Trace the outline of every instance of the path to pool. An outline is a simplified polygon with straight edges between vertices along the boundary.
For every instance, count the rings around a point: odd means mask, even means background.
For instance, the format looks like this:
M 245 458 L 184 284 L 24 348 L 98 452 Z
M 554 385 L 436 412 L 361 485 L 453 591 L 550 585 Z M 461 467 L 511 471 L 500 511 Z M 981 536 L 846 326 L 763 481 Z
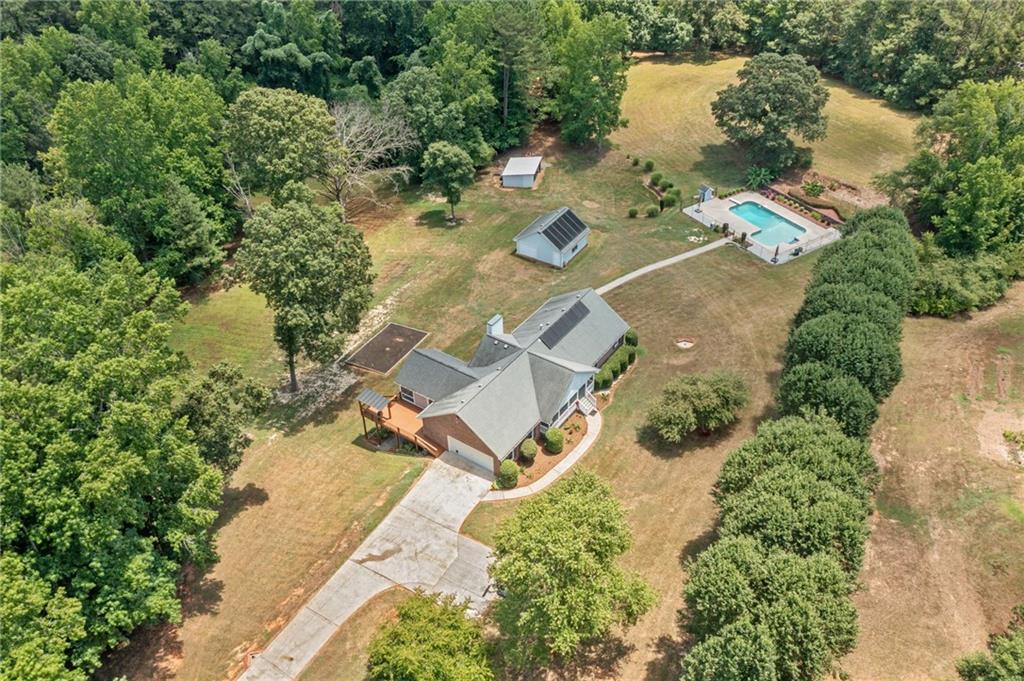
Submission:
M 713 250 L 730 242 L 730 240 L 725 237 L 683 253 L 645 266 L 621 276 L 595 290 L 597 294 L 602 295 L 621 286 L 626 283 L 651 272 L 677 263 Z

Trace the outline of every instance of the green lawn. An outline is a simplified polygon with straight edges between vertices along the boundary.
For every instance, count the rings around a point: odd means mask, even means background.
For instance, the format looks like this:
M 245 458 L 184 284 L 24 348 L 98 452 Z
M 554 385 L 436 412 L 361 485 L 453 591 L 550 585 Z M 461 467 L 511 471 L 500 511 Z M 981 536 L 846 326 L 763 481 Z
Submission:
M 499 309 L 513 325 L 551 295 L 579 287 L 597 286 L 635 268 L 697 246 L 690 238 L 707 234 L 675 210 L 653 219 L 627 217 L 628 208 L 652 202 L 627 154 L 654 158 L 684 190 L 706 180 L 724 187 L 737 184 L 745 169 L 722 143 L 710 121 L 709 98 L 729 80 L 740 62 L 734 59 L 703 65 L 643 62 L 632 69 L 624 108 L 631 127 L 614 135 L 611 149 L 579 151 L 565 148 L 550 135 L 538 134 L 531 144 L 550 164 L 537 191 L 498 188 L 501 159 L 483 171 L 456 211 L 463 220 L 456 228 L 444 224 L 445 204 L 409 191 L 396 198 L 389 208 L 353 219 L 365 232 L 378 275 L 375 304 L 386 305 L 388 318 L 431 332 L 425 343 L 466 357 L 480 337 L 485 320 Z M 585 462 L 610 480 L 629 510 L 637 541 L 627 562 L 644 573 L 661 595 L 660 604 L 625 639 L 634 649 L 621 662 L 621 678 L 675 678 L 676 623 L 683 573 L 679 558 L 702 547 L 715 514 L 708 491 L 727 449 L 748 435 L 769 401 L 788 320 L 799 301 L 813 255 L 776 269 L 730 247 L 656 273 L 616 290 L 607 298 L 640 332 L 645 354 L 607 412 L 606 430 Z M 306 421 L 278 421 L 262 431 L 233 480 L 219 531 L 220 563 L 198 584 L 182 625 L 139 636 L 110 669 L 134 680 L 165 675 L 185 679 L 217 679 L 238 667 L 246 651 L 261 647 L 348 554 L 409 486 L 425 461 L 370 452 L 359 446 L 359 416 L 352 403 L 355 386 Z M 651 451 L 634 436 L 647 406 L 671 374 L 720 366 L 736 368 L 750 381 L 756 399 L 739 426 L 724 438 L 694 441 L 679 451 Z M 201 368 L 226 358 L 269 385 L 279 385 L 286 373 L 273 342 L 271 317 L 255 295 L 240 287 L 199 299 L 172 341 Z M 564 272 L 521 260 L 512 255 L 512 237 L 540 213 L 569 204 L 592 227 L 591 244 Z M 833 97 L 834 161 L 825 149 L 818 158 L 835 175 L 843 162 L 866 177 L 894 163 L 891 153 L 876 159 L 869 148 L 856 163 L 846 158 L 863 143 L 865 100 L 877 108 L 876 127 L 905 137 L 894 148 L 910 150 L 910 134 L 903 116 L 867 99 Z M 345 627 L 323 654 L 340 670 L 362 668 L 364 633 L 344 635 Z M 506 507 L 488 505 L 471 518 L 466 529 L 486 540 Z M 695 336 L 698 346 L 684 353 L 671 342 L 679 335 Z M 394 389 L 389 377 L 373 377 L 366 384 L 382 390 Z
M 184 322 L 176 326 L 171 337 L 171 346 L 185 353 L 201 372 L 220 361 L 230 361 L 244 368 L 247 374 L 269 386 L 277 386 L 283 378 L 284 357 L 273 342 L 273 317 L 263 298 L 243 285 L 227 290 L 216 290 L 191 300 L 191 307 Z
M 704 548 L 712 530 L 717 511 L 708 493 L 727 452 L 752 434 L 756 423 L 770 413 L 775 381 L 781 365 L 780 353 L 791 318 L 802 300 L 804 284 L 815 259 L 814 254 L 782 267 L 772 267 L 735 248 L 720 249 L 638 279 L 605 296 L 618 313 L 638 330 L 643 351 L 636 367 L 617 388 L 611 405 L 603 411 L 604 425 L 601 436 L 580 464 L 608 479 L 627 510 L 636 545 L 626 557 L 627 566 L 640 572 L 661 596 L 656 608 L 623 638 L 630 651 L 608 668 L 590 670 L 586 676 L 610 673 L 615 678 L 678 679 L 677 652 L 683 645 L 677 619 L 685 573 L 681 561 Z M 752 400 L 739 423 L 726 434 L 707 438 L 693 437 L 681 447 L 663 447 L 639 440 L 637 430 L 666 382 L 677 374 L 726 368 L 739 372 L 751 388 Z M 500 521 L 514 511 L 517 501 L 478 505 L 462 530 L 487 544 Z M 684 336 L 695 338 L 696 346 L 689 350 L 680 350 L 673 341 Z
M 642 60 L 629 71 L 629 87 L 623 102 L 623 116 L 629 120 L 629 127 L 614 133 L 613 139 L 622 152 L 654 160 L 657 168 L 685 189 L 684 196 L 693 195 L 703 181 L 724 188 L 741 186 L 744 182 L 746 163 L 741 155 L 731 148 L 715 125 L 710 106 L 717 92 L 735 80 L 735 74 L 746 59 L 742 57 L 725 58 L 708 64 L 679 63 L 675 60 L 651 56 Z M 873 175 L 902 165 L 913 152 L 913 131 L 919 120 L 917 115 L 897 110 L 884 103 L 837 81 L 825 79 L 830 97 L 825 109 L 829 121 L 827 138 L 810 145 L 813 151 L 813 169 L 853 184 L 866 185 Z

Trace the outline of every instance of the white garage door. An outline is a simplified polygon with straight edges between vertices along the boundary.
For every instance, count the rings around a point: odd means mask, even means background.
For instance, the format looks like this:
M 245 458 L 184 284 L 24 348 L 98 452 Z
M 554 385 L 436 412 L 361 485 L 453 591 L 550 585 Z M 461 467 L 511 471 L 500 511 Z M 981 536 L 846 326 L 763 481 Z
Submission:
M 480 467 L 489 472 L 493 472 L 493 458 L 489 455 L 474 448 L 448 435 L 448 449 L 473 464 Z

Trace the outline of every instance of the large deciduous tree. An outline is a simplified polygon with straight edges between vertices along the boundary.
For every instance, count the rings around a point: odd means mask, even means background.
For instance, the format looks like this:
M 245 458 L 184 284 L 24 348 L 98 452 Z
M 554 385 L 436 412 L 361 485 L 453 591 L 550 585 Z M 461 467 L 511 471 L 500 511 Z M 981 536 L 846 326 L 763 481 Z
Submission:
M 559 49 L 558 58 L 561 74 L 556 83 L 554 107 L 560 122 L 563 137 L 572 144 L 581 144 L 592 141 L 602 143 L 613 131 L 622 126 L 621 101 L 626 88 L 626 71 L 629 65 L 626 49 L 629 33 L 625 20 L 608 14 L 601 14 L 588 21 L 574 23 Z
M 809 362 L 788 367 L 781 378 L 778 391 L 780 409 L 787 414 L 799 414 L 807 410 L 811 412 L 821 411 L 837 420 L 846 434 L 862 438 L 867 437 L 873 424 L 878 416 L 878 408 L 874 396 L 856 379 L 837 367 L 817 362 Z
M 723 465 L 713 493 L 719 503 L 746 490 L 754 480 L 780 466 L 792 465 L 814 473 L 818 478 L 855 497 L 866 504 L 877 477 L 877 467 L 864 441 L 845 435 L 833 419 L 819 415 L 809 417 L 788 416 L 762 423 L 755 437 L 746 441 L 730 452 Z
M 857 635 L 856 610 L 847 598 L 853 587 L 838 562 L 830 555 L 818 554 L 805 558 L 777 549 L 767 549 L 750 537 L 729 537 L 714 543 L 689 567 L 689 576 L 684 592 L 689 618 L 687 628 L 703 640 L 710 641 L 719 636 L 732 638 L 744 633 L 732 627 L 747 622 L 754 628 L 744 630 L 756 635 L 746 643 L 755 649 L 741 648 L 744 667 L 759 668 L 765 664 L 765 656 L 773 654 L 774 677 L 780 681 L 812 681 L 823 677 L 837 659 L 852 649 Z M 711 671 L 727 663 L 705 651 L 687 664 L 687 679 L 729 679 L 745 677 L 711 675 Z
M 592 473 L 579 471 L 535 499 L 526 501 L 499 529 L 495 544 L 495 561 L 490 571 L 503 594 L 494 607 L 494 615 L 506 645 L 506 660 L 513 666 L 526 668 L 555 658 L 570 659 L 581 645 L 607 635 L 613 624 L 631 624 L 652 606 L 655 599 L 649 587 L 639 578 L 623 571 L 616 561 L 630 547 L 631 537 L 622 507 L 613 496 L 609 486 Z
M 3 264 L 0 303 L 4 320 L 4 352 L 0 358 L 0 390 L 3 487 L 0 491 L 0 538 L 4 554 L 4 585 L 0 592 L 0 623 L 4 631 L 0 666 L 6 678 L 82 678 L 98 668 L 101 654 L 142 624 L 181 618 L 177 587 L 179 568 L 188 560 L 204 566 L 216 558 L 210 528 L 217 515 L 223 480 L 221 473 L 203 460 L 187 423 L 174 413 L 186 360 L 167 345 L 172 324 L 180 320 L 185 308 L 170 282 L 144 270 L 131 255 L 81 271 L 62 258 L 31 254 L 18 262 Z
M 251 192 L 277 193 L 290 182 L 302 182 L 309 178 L 322 175 L 326 164 L 325 150 L 329 148 L 334 130 L 334 122 L 323 100 L 286 89 L 271 89 L 259 87 L 244 91 L 229 109 L 224 133 L 230 176 L 236 197 L 247 206 L 251 206 L 249 196 Z
M 253 290 L 265 297 L 274 314 L 274 332 L 276 341 L 287 357 L 291 390 L 297 392 L 296 358 L 301 352 L 314 361 L 329 362 L 337 359 L 343 345 L 345 334 L 355 331 L 371 300 L 373 279 L 370 254 L 361 233 L 345 221 L 339 206 L 317 207 L 307 200 L 291 200 L 279 205 L 262 205 L 245 225 L 246 239 L 237 254 L 238 277 L 250 284 Z M 301 196 L 301 190 L 292 193 Z
M 97 207 L 101 220 L 113 227 L 132 246 L 140 260 L 148 262 L 163 275 L 183 281 L 196 280 L 221 261 L 223 254 L 217 246 L 227 237 L 220 131 L 224 104 L 209 82 L 198 76 L 180 76 L 164 72 L 146 74 L 134 73 L 116 82 L 73 82 L 64 89 L 49 124 L 55 146 L 45 156 L 47 167 L 63 190 L 82 195 Z
M 762 53 L 751 58 L 738 72 L 740 81 L 721 90 L 711 106 L 717 125 L 730 141 L 744 147 L 753 162 L 768 165 L 778 170 L 791 165 L 796 159 L 795 145 L 788 135 L 795 133 L 808 142 L 823 139 L 827 129 L 827 119 L 823 112 L 829 93 L 820 82 L 818 71 L 797 54 L 781 55 L 773 53 Z
M 434 142 L 427 149 L 422 159 L 423 173 L 423 182 L 426 187 L 434 189 L 442 194 L 451 207 L 451 220 L 455 221 L 455 206 L 461 201 L 462 191 L 472 183 L 474 175 L 473 161 L 464 150 L 452 144 L 444 142 Z
M 184 389 L 175 411 L 178 416 L 185 419 L 203 458 L 206 462 L 215 466 L 226 476 L 230 476 L 241 462 L 243 452 L 253 439 L 244 429 L 269 403 L 270 391 L 257 382 L 244 376 L 238 367 L 224 363 L 219 363 L 211 368 L 206 375 L 196 377 Z
M 868 511 L 867 502 L 838 488 L 829 481 L 821 479 L 816 472 L 804 469 L 791 462 L 774 467 L 758 476 L 741 492 L 722 497 L 721 533 L 722 537 L 741 536 L 756 538 L 766 547 L 776 547 L 806 557 L 825 552 L 835 556 L 851 576 L 856 575 L 860 568 L 868 532 L 866 520 Z
M 433 597 L 419 592 L 397 607 L 397 620 L 383 625 L 370 643 L 367 673 L 370 681 L 394 681 L 400 679 L 443 679 L 453 681 L 489 681 L 494 678 L 487 659 L 487 651 L 481 624 L 467 615 L 467 605 L 457 603 L 453 597 Z
M 786 348 L 786 366 L 792 366 L 806 362 L 818 361 L 837 368 L 860 381 L 878 401 L 888 395 L 903 375 L 898 340 L 884 329 L 860 316 L 832 312 L 806 322 L 792 332 Z

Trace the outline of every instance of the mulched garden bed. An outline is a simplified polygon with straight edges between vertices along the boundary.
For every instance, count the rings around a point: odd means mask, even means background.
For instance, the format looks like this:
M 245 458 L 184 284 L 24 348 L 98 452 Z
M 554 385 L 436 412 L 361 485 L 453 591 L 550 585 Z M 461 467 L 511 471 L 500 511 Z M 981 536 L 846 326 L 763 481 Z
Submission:
M 565 437 L 563 451 L 558 454 L 552 454 L 538 444 L 538 452 L 533 463 L 527 465 L 520 459 L 519 464 L 523 467 L 517 482 L 517 487 L 523 487 L 537 481 L 567 456 L 580 443 L 587 431 L 587 423 L 585 417 L 577 411 L 560 427 Z

